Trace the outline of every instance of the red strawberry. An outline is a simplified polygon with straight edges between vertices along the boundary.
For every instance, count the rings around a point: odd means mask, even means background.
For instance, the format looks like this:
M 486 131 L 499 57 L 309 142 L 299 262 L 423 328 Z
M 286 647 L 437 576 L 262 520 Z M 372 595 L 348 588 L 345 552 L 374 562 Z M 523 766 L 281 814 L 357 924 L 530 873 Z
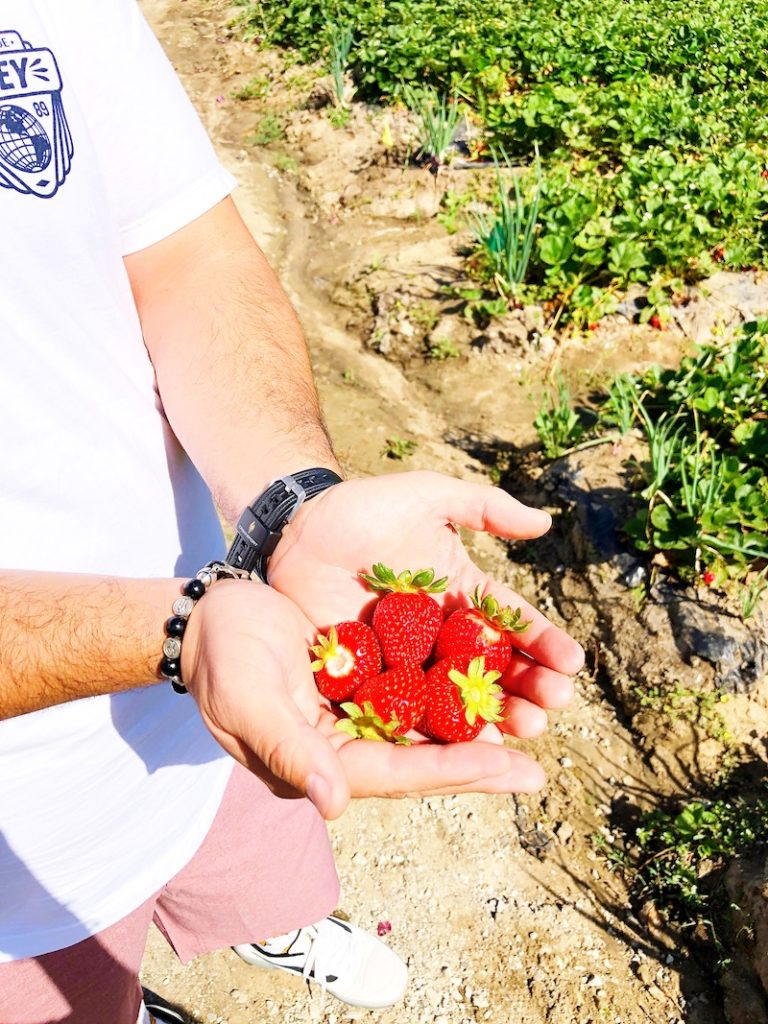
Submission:
M 376 714 L 386 722 L 396 719 L 399 724 L 396 732 L 401 735 L 414 728 L 424 714 L 427 698 L 427 686 L 426 675 L 419 664 L 399 665 L 365 682 L 355 693 L 354 700 L 358 707 L 370 702 Z
M 484 656 L 486 670 L 504 671 L 510 662 L 512 654 L 511 634 L 525 632 L 530 625 L 529 621 L 521 621 L 521 609 L 501 608 L 497 600 L 490 595 L 482 596 L 480 585 L 470 597 L 472 604 L 470 608 L 454 611 L 443 624 L 438 636 L 435 652 L 436 659 L 453 658 L 459 667 L 466 667 L 473 658 Z
M 317 657 L 312 664 L 318 691 L 329 699 L 338 702 L 347 700 L 364 681 L 377 675 L 381 670 L 381 651 L 373 630 L 364 623 L 356 621 L 345 621 L 331 628 L 327 636 L 318 634 L 318 643 L 309 649 Z
M 433 570 L 427 569 L 413 573 L 405 569 L 397 577 L 392 570 L 378 562 L 372 568 L 373 575 L 360 574 L 372 589 L 386 592 L 377 604 L 373 614 L 372 625 L 380 643 L 385 664 L 390 667 L 424 662 L 430 655 L 442 622 L 442 610 L 430 594 L 446 590 L 447 578 L 435 580 Z
M 653 314 L 649 319 L 650 326 L 657 330 L 661 330 L 663 326 L 660 316 L 657 314 Z
M 456 668 L 453 659 L 447 658 L 437 662 L 427 672 L 428 695 L 426 712 L 419 726 L 420 730 L 435 739 L 447 742 L 462 742 L 474 739 L 480 732 L 486 723 L 501 720 L 501 687 L 495 684 L 500 675 L 498 671 L 486 671 L 483 657 L 471 661 L 465 673 Z
M 426 676 L 420 665 L 403 665 L 386 671 L 364 683 L 354 694 L 354 703 L 344 703 L 342 707 L 350 717 L 338 723 L 338 727 L 356 736 L 364 738 L 397 741 L 420 721 L 424 713 L 427 699 L 427 685 Z

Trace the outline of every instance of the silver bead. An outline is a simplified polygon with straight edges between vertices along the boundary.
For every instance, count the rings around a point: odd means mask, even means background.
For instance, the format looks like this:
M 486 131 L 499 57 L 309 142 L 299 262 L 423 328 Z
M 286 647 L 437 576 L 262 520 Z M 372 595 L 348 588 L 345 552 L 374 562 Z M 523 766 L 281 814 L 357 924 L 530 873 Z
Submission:
M 174 613 L 178 616 L 185 618 L 189 616 L 194 607 L 195 603 L 193 598 L 186 596 L 181 596 L 174 601 L 172 608 Z
M 197 579 L 200 580 L 207 589 L 213 581 L 213 576 L 210 571 L 206 570 L 202 570 L 197 573 Z
M 179 657 L 182 647 L 180 639 L 175 637 L 167 637 L 163 643 L 163 654 L 169 659 L 175 659 Z

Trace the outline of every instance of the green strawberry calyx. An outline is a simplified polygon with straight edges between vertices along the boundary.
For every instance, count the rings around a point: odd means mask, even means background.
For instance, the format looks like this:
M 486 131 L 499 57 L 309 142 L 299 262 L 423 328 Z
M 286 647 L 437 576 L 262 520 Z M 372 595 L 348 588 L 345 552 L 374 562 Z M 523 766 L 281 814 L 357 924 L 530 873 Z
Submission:
M 473 607 L 492 625 L 498 629 L 506 632 L 521 633 L 526 632 L 531 624 L 531 620 L 521 620 L 522 608 L 513 609 L 509 606 L 501 607 L 496 599 L 490 594 L 483 595 L 479 584 L 473 594 L 469 595 Z
M 411 741 L 404 736 L 398 735 L 396 730 L 400 728 L 400 723 L 394 714 L 389 722 L 385 723 L 381 717 L 377 715 L 371 702 L 365 701 L 362 707 L 353 702 L 345 702 L 340 705 L 349 717 L 338 720 L 334 727 L 356 738 L 389 742 L 404 745 L 410 745 Z
M 448 580 L 447 576 L 435 580 L 434 569 L 421 569 L 414 573 L 406 569 L 396 575 L 393 570 L 381 563 L 377 563 L 373 565 L 371 574 L 362 573 L 358 574 L 368 585 L 372 590 L 402 593 L 437 593 L 446 591 Z
M 465 714 L 468 725 L 474 725 L 479 717 L 487 722 L 499 722 L 503 717 L 500 713 L 501 705 L 500 696 L 502 688 L 495 683 L 502 674 L 496 670 L 485 672 L 485 658 L 481 656 L 471 661 L 465 674 L 456 669 L 449 670 L 448 677 L 458 687 L 461 699 L 465 707 Z

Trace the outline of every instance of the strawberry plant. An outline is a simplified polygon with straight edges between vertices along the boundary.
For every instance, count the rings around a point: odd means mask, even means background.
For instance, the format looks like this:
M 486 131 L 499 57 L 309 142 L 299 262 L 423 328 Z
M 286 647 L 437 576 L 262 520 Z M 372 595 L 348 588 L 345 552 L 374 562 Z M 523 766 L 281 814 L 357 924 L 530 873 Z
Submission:
M 625 525 L 625 531 L 641 551 L 664 552 L 682 577 L 691 579 L 709 571 L 712 582 L 732 577 L 743 579 L 768 563 L 768 477 L 764 471 L 768 448 L 768 320 L 745 325 L 730 341 L 703 346 L 693 355 L 684 358 L 677 370 L 654 368 L 641 375 L 622 375 L 612 384 L 597 415 L 596 434 L 617 426 L 624 432 L 637 422 L 645 433 L 648 456 L 634 467 L 640 509 Z M 567 444 L 581 436 L 574 428 L 580 421 L 572 407 L 566 386 L 560 381 L 557 401 L 539 412 L 536 422 L 547 458 L 559 457 Z

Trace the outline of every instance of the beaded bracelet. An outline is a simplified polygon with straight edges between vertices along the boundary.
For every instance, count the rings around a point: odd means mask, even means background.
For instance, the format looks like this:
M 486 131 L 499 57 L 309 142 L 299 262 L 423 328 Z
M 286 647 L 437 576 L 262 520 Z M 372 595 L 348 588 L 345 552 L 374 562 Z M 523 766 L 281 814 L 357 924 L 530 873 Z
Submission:
M 195 577 L 187 581 L 182 589 L 182 596 L 176 599 L 172 606 L 173 615 L 165 623 L 166 638 L 163 643 L 163 656 L 159 665 L 159 673 L 169 680 L 175 693 L 183 694 L 188 692 L 181 676 L 181 660 L 182 642 L 191 612 L 213 583 L 221 579 L 251 579 L 250 573 L 223 562 L 215 561 L 209 563 L 198 571 Z

